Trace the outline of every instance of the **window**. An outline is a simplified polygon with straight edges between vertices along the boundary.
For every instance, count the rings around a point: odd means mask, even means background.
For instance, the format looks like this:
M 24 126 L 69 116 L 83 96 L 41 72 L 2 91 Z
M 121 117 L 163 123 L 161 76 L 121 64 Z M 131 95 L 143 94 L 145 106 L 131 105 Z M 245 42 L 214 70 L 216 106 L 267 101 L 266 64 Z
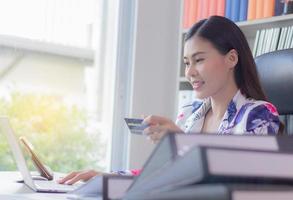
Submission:
M 115 56 L 115 48 L 114 39 L 116 35 L 115 28 L 117 23 L 111 23 L 117 19 L 116 15 L 117 5 L 116 1 L 99 0 L 0 0 L 0 114 L 9 116 L 13 127 L 18 135 L 24 136 L 32 143 L 44 162 L 55 171 L 66 172 L 86 168 L 94 168 L 98 170 L 104 170 L 108 168 L 110 163 L 109 154 L 111 134 L 110 128 L 112 125 L 111 114 L 113 110 L 113 93 L 115 88 L 111 86 L 116 68 L 105 65 L 105 61 L 110 55 Z M 9 152 L 5 138 L 0 138 L 0 170 L 12 170 L 16 167 Z M 113 11 L 112 17 L 104 11 L 105 6 Z

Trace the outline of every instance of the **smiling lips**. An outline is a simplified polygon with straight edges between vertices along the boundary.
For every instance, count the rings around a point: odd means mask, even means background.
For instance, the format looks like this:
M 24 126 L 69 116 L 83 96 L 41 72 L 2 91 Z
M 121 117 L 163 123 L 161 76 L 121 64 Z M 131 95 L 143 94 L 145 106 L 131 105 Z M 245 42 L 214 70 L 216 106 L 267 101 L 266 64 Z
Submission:
M 205 82 L 203 81 L 192 81 L 192 86 L 194 90 L 196 90 L 200 88 Z

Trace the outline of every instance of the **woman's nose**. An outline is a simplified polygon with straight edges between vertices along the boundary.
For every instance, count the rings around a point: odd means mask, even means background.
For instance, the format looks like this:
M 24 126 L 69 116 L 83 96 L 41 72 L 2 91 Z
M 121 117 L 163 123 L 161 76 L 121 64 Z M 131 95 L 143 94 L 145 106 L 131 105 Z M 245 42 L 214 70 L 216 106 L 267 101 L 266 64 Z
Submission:
M 190 65 L 192 66 L 186 67 L 185 72 L 185 76 L 188 77 L 192 77 L 197 76 L 198 72 L 195 66 L 194 65 Z

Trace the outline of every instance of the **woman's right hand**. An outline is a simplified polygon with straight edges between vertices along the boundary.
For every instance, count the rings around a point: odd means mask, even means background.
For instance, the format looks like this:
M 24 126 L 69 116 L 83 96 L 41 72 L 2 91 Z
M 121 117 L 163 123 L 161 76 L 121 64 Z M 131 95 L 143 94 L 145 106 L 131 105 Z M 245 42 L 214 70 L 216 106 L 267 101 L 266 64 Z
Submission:
M 144 129 L 143 133 L 148 136 L 148 137 L 151 141 L 155 143 L 159 141 L 165 134 L 169 132 L 178 133 L 184 133 L 173 121 L 167 118 L 158 116 L 151 115 L 151 116 L 146 117 L 143 122 L 143 124 L 147 125 L 147 128 Z
M 78 171 L 72 172 L 67 175 L 58 181 L 58 183 L 63 184 L 71 185 L 81 180 L 84 181 L 86 181 L 90 179 L 95 176 L 99 175 L 103 175 L 105 173 L 94 171 L 96 170 L 87 170 L 83 171 Z

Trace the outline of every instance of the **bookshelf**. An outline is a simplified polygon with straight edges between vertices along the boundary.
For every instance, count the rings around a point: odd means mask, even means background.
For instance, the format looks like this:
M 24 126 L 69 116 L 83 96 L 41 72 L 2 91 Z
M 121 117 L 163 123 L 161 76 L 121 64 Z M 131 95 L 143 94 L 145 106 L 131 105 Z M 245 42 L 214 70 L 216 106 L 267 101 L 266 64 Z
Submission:
M 293 26 L 293 14 L 286 14 L 288 15 L 275 16 L 271 17 L 252 20 L 246 21 L 237 22 L 236 24 L 238 25 L 245 35 L 250 47 L 251 51 L 253 51 L 256 34 L 257 31 L 262 29 L 275 28 L 280 28 L 289 26 Z M 192 93 L 192 88 L 184 76 L 184 71 L 185 67 L 183 63 L 183 59 L 181 59 L 180 65 L 179 69 L 179 74 L 180 74 L 178 79 L 179 81 L 178 102 L 178 110 L 185 100 L 185 102 L 192 100 L 193 100 L 192 94 L 186 99 L 187 92 Z M 181 54 L 181 58 L 183 57 L 183 41 L 184 35 L 187 31 L 187 29 L 182 29 L 180 41 L 182 41 L 181 46 L 180 52 Z
M 257 30 L 271 28 L 281 27 L 292 26 L 293 24 L 293 14 L 287 14 L 289 15 L 276 16 L 268 18 L 259 19 L 247 21 L 244 21 L 236 23 L 241 29 L 245 35 L 249 43 L 249 45 L 251 49 L 252 50 L 254 43 L 255 37 Z

